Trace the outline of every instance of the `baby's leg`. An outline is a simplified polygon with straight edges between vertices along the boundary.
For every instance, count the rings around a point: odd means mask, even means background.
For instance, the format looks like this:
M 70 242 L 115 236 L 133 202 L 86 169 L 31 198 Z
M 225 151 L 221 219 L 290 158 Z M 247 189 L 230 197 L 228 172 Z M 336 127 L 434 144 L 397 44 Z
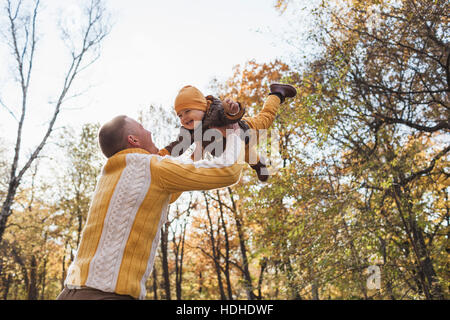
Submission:
M 251 165 L 254 165 L 258 163 L 260 159 L 260 157 L 255 144 L 249 144 L 251 143 L 245 145 L 245 162 Z
M 259 154 L 257 150 L 256 140 L 257 140 L 254 134 L 252 134 L 252 130 L 248 129 L 244 132 L 244 139 L 246 143 L 245 146 L 245 160 L 256 173 L 259 180 L 263 182 L 267 181 L 269 176 L 269 172 L 266 163 L 266 159 Z M 245 123 L 240 123 L 242 128 L 243 127 L 249 128 Z
M 265 181 L 268 179 L 269 175 L 265 158 L 261 157 L 256 150 L 256 145 L 258 141 L 260 133 L 260 130 L 267 130 L 273 123 L 280 105 L 284 101 L 286 97 L 290 98 L 296 96 L 296 90 L 293 86 L 282 84 L 272 84 L 270 87 L 271 93 L 266 100 L 261 111 L 254 117 L 245 117 L 241 120 L 250 128 L 244 132 L 248 138 L 246 140 L 246 152 L 245 159 L 256 172 L 260 181 Z
M 268 169 L 267 166 L 267 160 L 263 157 L 257 152 L 257 149 L 255 144 L 246 144 L 246 147 L 245 160 L 256 173 L 258 177 L 259 180 L 265 182 L 268 178 L 270 174 Z
M 261 130 L 268 129 L 272 124 L 274 120 L 280 104 L 284 102 L 285 98 L 290 98 L 294 97 L 297 93 L 296 89 L 292 86 L 287 84 L 274 83 L 270 85 L 270 93 L 263 106 L 262 110 L 254 117 L 247 117 L 243 118 L 253 130 Z
M 264 104 L 262 109 L 256 116 L 252 117 L 244 117 L 243 120 L 248 124 L 251 129 L 255 130 L 259 130 L 268 129 L 272 125 L 281 102 L 280 98 L 276 95 L 269 95 Z
M 254 117 L 244 117 L 242 121 L 240 121 L 240 125 L 244 130 L 246 145 L 245 161 L 251 165 L 256 165 L 260 159 L 259 155 L 256 150 L 256 146 L 258 142 L 259 136 L 259 130 L 266 130 L 272 125 L 281 102 L 280 98 L 276 95 L 269 95 L 263 106 L 262 110 Z

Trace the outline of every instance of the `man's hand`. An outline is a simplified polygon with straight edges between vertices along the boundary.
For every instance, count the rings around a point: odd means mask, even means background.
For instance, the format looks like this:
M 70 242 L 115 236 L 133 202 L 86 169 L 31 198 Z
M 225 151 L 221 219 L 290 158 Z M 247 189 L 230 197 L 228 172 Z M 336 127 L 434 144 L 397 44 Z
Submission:
M 231 115 L 233 115 L 237 114 L 240 110 L 239 104 L 233 100 L 229 98 L 227 98 L 223 100 L 224 111 Z

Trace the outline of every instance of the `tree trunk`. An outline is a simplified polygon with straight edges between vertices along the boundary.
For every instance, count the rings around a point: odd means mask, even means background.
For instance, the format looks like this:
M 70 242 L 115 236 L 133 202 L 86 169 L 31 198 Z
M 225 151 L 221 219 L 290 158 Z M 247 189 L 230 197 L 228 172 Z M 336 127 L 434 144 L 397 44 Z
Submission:
M 202 273 L 200 270 L 198 277 L 198 293 L 201 294 L 203 289 L 203 282 Z
M 181 234 L 178 238 L 176 235 L 176 228 L 174 231 L 172 236 L 172 240 L 174 249 L 175 263 L 175 269 L 176 277 L 175 281 L 176 289 L 176 299 L 181 301 L 182 297 L 182 290 L 183 270 L 184 258 L 185 240 L 186 234 L 187 218 L 189 217 L 191 208 L 191 202 L 190 202 L 187 209 L 185 219 L 184 217 L 183 223 L 177 223 L 177 226 L 181 224 Z M 179 218 L 180 214 L 177 207 L 177 218 Z
M 62 260 L 62 273 L 60 281 L 61 286 L 61 290 L 65 289 L 64 288 L 64 283 L 66 276 L 66 253 L 69 240 L 67 238 L 64 248 L 65 248 Z
M 220 194 L 218 190 L 216 192 L 219 205 L 220 216 L 223 230 L 224 230 L 225 246 L 225 268 L 224 272 L 226 280 L 227 286 L 228 299 L 233 301 L 232 287 L 232 283 L 230 277 L 230 249 L 228 233 L 225 221 L 224 216 L 223 204 L 220 198 Z
M 11 282 L 12 282 L 12 278 L 11 274 L 8 274 L 8 276 L 5 280 L 4 285 L 3 300 L 7 300 L 8 295 Z
M 354 244 L 354 242 L 346 222 L 343 216 L 341 217 L 342 221 L 342 225 L 347 237 L 350 248 L 351 256 L 352 263 L 355 270 L 362 270 L 362 265 L 358 254 L 358 250 L 356 248 Z M 368 298 L 367 292 L 367 286 L 365 280 L 362 275 L 362 272 L 357 272 L 358 284 L 363 295 L 365 300 L 369 299 Z
M 40 280 L 41 288 L 40 300 L 44 300 L 45 298 L 46 281 L 47 263 L 47 257 L 45 257 L 44 260 L 43 267 L 43 271 L 42 271 Z
M 232 202 L 233 211 L 233 215 L 238 233 L 240 250 L 242 259 L 242 271 L 244 279 L 244 284 L 246 291 L 248 301 L 249 300 L 255 300 L 256 297 L 253 291 L 253 286 L 248 264 L 247 251 L 242 223 L 237 210 L 236 204 L 234 200 L 233 195 L 231 188 L 228 187 L 230 198 Z
M 12 209 L 11 208 L 16 191 L 17 187 L 17 186 L 14 179 L 10 184 L 8 189 L 8 193 L 5 200 L 2 205 L 2 207 L 0 213 L 0 244 L 2 241 L 3 237 L 6 227 L 7 221 L 9 217 L 12 213 Z
M 290 299 L 297 300 L 302 300 L 302 298 L 298 290 L 298 286 L 295 282 L 295 278 L 294 271 L 291 264 L 289 257 L 285 257 L 283 263 L 284 266 L 287 279 L 287 283 L 289 292 Z
M 395 202 L 409 240 L 413 249 L 414 254 L 416 258 L 416 264 L 418 271 L 417 279 L 421 286 L 426 299 L 438 299 L 443 300 L 444 296 L 441 287 L 438 282 L 431 258 L 430 257 L 425 243 L 422 230 L 417 224 L 417 220 L 411 207 L 411 202 L 408 194 L 408 190 L 402 191 L 400 186 L 398 183 L 394 183 L 394 189 L 393 193 Z M 405 216 L 405 211 L 408 211 L 408 217 Z
M 153 298 L 154 300 L 158 300 L 158 296 L 157 291 L 158 287 L 157 274 L 157 269 L 154 267 L 152 271 L 153 275 Z
M 34 254 L 31 258 L 30 265 L 30 273 L 29 280 L 28 295 L 27 299 L 30 300 L 37 300 L 38 296 L 37 283 L 38 283 L 37 278 L 37 263 Z
M 11 252 L 15 261 L 20 267 L 23 276 L 25 289 L 29 294 L 30 282 L 28 272 L 28 271 L 24 262 L 20 254 L 17 250 L 15 243 L 11 243 Z M 16 288 L 17 290 L 17 285 Z
M 439 284 L 436 273 L 434 269 L 433 264 L 428 252 L 423 236 L 423 232 L 419 226 L 418 228 L 416 221 L 413 221 L 411 228 L 413 235 L 413 239 L 416 243 L 420 257 L 420 267 L 422 271 L 426 281 L 429 291 L 430 299 L 435 299 L 444 300 L 444 297 L 441 286 Z
M 267 260 L 266 258 L 262 258 L 260 262 L 260 274 L 259 276 L 257 289 L 258 291 L 258 295 L 257 299 L 260 300 L 262 299 L 262 287 L 263 277 L 265 270 L 267 266 Z
M 177 248 L 176 253 L 176 292 L 177 300 L 181 300 L 182 298 L 182 287 L 183 273 L 184 251 L 185 244 L 186 226 L 186 221 L 183 226 L 183 229 L 181 237 L 180 242 L 176 247 Z
M 226 296 L 224 290 L 222 280 L 220 262 L 220 256 L 217 252 L 219 248 L 216 248 L 216 243 L 214 235 L 213 224 L 209 208 L 209 203 L 206 194 L 206 192 L 202 192 L 204 196 L 206 208 L 207 215 L 209 223 L 209 233 L 212 252 L 212 257 L 217 277 L 218 284 L 221 300 L 226 300 Z
M 170 278 L 168 262 L 168 223 L 166 223 L 161 229 L 161 254 L 163 275 L 164 285 L 163 284 L 165 295 L 165 299 L 167 300 L 171 300 Z

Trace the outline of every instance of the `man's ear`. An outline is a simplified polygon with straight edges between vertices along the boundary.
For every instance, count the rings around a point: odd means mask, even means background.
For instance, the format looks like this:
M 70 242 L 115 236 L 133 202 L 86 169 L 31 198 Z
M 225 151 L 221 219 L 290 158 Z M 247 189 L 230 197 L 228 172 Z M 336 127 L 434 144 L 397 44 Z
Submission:
M 130 145 L 135 146 L 140 146 L 139 141 L 136 137 L 132 135 L 128 135 L 127 140 Z

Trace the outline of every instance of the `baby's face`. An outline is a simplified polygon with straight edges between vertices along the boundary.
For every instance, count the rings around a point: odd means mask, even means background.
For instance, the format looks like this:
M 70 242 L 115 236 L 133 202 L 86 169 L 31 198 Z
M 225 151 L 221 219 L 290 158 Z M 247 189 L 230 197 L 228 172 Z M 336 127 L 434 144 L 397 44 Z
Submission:
M 205 113 L 204 111 L 193 109 L 184 109 L 178 113 L 178 117 L 180 118 L 181 125 L 190 130 L 194 129 L 195 125 L 195 122 L 200 121 L 202 121 Z

